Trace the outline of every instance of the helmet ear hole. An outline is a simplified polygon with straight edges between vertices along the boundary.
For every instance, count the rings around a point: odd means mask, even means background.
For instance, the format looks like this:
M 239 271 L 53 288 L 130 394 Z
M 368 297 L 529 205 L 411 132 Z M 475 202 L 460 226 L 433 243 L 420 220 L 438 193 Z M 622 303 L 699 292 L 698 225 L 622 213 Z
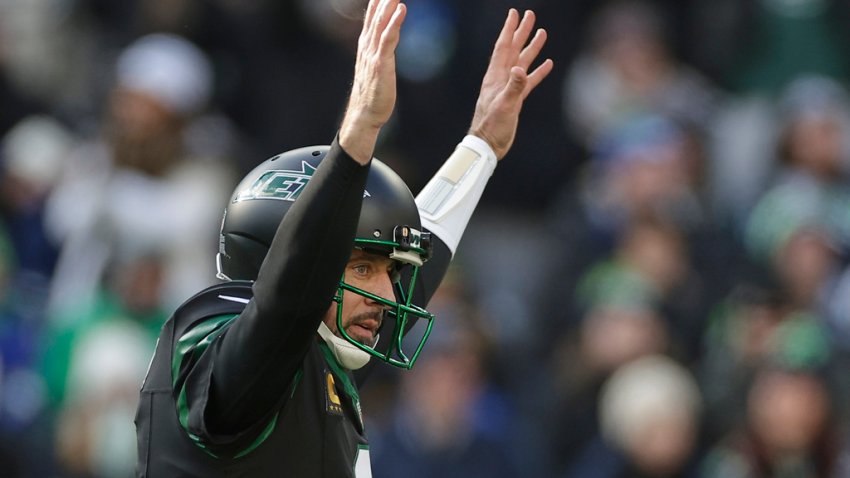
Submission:
M 263 260 L 268 250 L 268 245 L 247 236 L 233 233 L 224 234 L 225 240 L 226 248 L 221 255 L 221 268 L 223 273 L 229 278 L 233 280 L 254 280 L 256 279 Z M 234 258 L 239 258 L 239 260 L 234 260 Z

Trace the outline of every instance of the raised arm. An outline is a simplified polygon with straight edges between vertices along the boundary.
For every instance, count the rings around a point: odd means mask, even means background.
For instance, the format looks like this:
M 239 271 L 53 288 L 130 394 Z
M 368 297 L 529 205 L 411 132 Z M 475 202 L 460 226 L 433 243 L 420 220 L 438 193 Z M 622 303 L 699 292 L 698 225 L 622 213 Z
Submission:
M 359 217 L 368 168 L 379 131 L 389 118 L 395 103 L 395 50 L 406 9 L 398 0 L 372 0 L 368 6 L 360 38 L 352 90 L 337 140 L 279 226 L 253 288 L 254 294 L 244 311 L 198 361 L 198 366 L 187 379 L 188 397 L 199 397 L 194 401 L 201 410 L 188 415 L 204 422 L 194 424 L 206 430 L 208 437 L 223 442 L 238 440 L 241 433 L 265 422 L 270 411 L 280 405 L 328 307 L 351 250 Z M 209 390 L 202 387 L 209 375 Z
M 547 39 L 546 30 L 539 29 L 531 36 L 536 18 L 532 11 L 526 11 L 521 20 L 516 9 L 510 9 L 502 29 L 495 43 L 489 65 L 484 76 L 468 134 L 416 198 L 424 226 L 436 235 L 446 245 L 435 249 L 435 256 L 423 270 L 417 299 L 427 301 L 435 291 L 443 276 L 485 187 L 497 164 L 508 152 L 514 141 L 520 113 L 525 99 L 552 71 L 553 63 L 551 59 L 547 59 L 529 73 L 529 69 L 536 60 Z

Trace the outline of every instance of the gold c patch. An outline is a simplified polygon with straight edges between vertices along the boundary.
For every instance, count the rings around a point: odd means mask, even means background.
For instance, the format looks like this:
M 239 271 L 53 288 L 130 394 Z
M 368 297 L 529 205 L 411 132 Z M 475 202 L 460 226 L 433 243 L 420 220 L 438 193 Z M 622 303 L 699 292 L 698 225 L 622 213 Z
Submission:
M 326 399 L 327 411 L 330 413 L 341 415 L 343 412 L 340 398 L 335 389 L 335 380 L 333 374 L 329 371 L 325 370 L 326 380 Z

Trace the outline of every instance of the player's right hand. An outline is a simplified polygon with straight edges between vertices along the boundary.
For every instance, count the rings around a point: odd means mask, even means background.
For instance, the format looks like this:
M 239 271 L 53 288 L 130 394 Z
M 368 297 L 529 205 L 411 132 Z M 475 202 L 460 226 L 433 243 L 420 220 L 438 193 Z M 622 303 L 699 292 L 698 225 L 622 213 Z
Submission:
M 398 0 L 370 0 L 365 14 L 363 26 L 359 39 L 352 90 L 340 131 L 339 141 L 344 150 L 357 161 L 366 164 L 371 160 L 378 133 L 391 116 L 396 100 L 396 68 L 395 51 L 399 41 L 401 26 L 406 15 L 406 6 Z

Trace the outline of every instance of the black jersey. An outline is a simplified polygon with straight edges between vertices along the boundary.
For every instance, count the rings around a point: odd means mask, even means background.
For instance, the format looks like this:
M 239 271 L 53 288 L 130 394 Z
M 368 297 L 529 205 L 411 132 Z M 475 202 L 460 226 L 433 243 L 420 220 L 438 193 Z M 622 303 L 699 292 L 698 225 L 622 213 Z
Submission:
M 255 282 L 230 282 L 208 288 L 183 304 L 164 326 L 141 393 L 136 422 L 139 453 L 137 475 L 143 477 L 324 477 L 371 476 L 358 395 L 350 373 L 339 367 L 315 332 L 330 305 L 353 245 L 368 169 L 352 160 L 335 142 L 300 196 L 283 218 Z M 435 237 L 434 256 L 422 270 L 414 294 L 418 303 L 426 303 L 444 274 L 450 259 L 448 248 Z
M 237 436 L 213 436 L 202 426 L 180 416 L 192 413 L 181 398 L 186 375 L 202 369 L 204 365 L 196 362 L 205 344 L 211 344 L 217 335 L 225 333 L 251 297 L 251 286 L 246 283 L 230 283 L 209 288 L 182 305 L 164 327 L 148 376 L 143 384 L 137 418 L 139 441 L 139 475 L 154 477 L 196 476 L 213 478 L 229 476 L 262 477 L 270 476 L 315 477 L 359 477 L 371 475 L 354 473 L 359 468 L 365 472 L 368 467 L 368 446 L 365 436 L 358 395 L 351 375 L 340 367 L 318 337 L 312 341 L 286 396 L 281 397 L 282 406 Z

